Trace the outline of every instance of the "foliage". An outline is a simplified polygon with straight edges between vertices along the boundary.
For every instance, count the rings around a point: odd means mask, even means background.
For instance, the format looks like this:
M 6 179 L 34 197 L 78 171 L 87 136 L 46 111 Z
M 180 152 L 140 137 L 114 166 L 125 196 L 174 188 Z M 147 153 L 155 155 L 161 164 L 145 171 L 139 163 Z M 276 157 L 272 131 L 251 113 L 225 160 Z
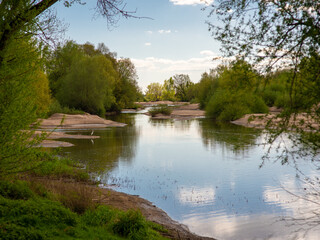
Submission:
M 206 107 L 206 116 L 222 121 L 230 121 L 238 119 L 242 117 L 243 115 L 251 113 L 267 113 L 268 109 L 263 100 L 259 96 L 243 91 L 231 92 L 230 90 L 226 90 L 220 89 L 212 96 L 209 102 Z
M 37 176 L 42 177 L 66 178 L 64 179 L 69 178 L 74 179 L 80 181 L 85 181 L 89 179 L 89 175 L 82 169 L 80 168 L 83 166 L 80 166 L 69 159 L 65 158 L 60 158 L 51 156 L 50 154 L 46 154 L 45 159 L 37 168 L 33 169 L 30 173 Z
M 135 68 L 130 59 L 115 59 L 116 54 L 109 51 L 109 50 L 102 42 L 96 49 L 92 44 L 88 43 L 80 45 L 70 41 L 62 46 L 58 46 L 56 50 L 52 53 L 51 59 L 47 65 L 52 92 L 59 102 L 64 107 L 73 108 L 96 114 L 102 115 L 107 111 L 119 111 L 123 108 L 130 108 L 134 107 L 134 103 L 141 96 L 141 92 L 137 84 L 137 76 Z
M 258 61 L 265 61 L 268 70 L 272 70 L 272 67 L 281 59 L 286 60 L 293 56 L 297 57 L 306 56 L 320 48 L 320 37 L 319 18 L 320 6 L 317 1 L 309 0 L 304 1 L 296 0 L 270 0 L 266 1 L 258 0 L 239 0 L 231 1 L 217 0 L 211 6 L 211 11 L 210 16 L 219 18 L 211 22 L 208 21 L 210 31 L 212 31 L 214 36 L 222 43 L 222 49 L 231 56 L 238 55 L 251 57 Z
M 49 117 L 55 113 L 73 114 L 82 114 L 85 112 L 81 110 L 77 110 L 73 108 L 68 108 L 70 107 L 64 106 L 62 107 L 60 103 L 54 97 L 54 100 L 53 98 L 49 107 L 49 109 L 47 113 L 47 117 Z
M 242 117 L 244 115 L 250 113 L 264 113 L 268 112 L 268 109 L 262 98 L 258 94 L 258 92 L 262 77 L 254 70 L 250 64 L 240 59 L 233 61 L 228 65 L 219 65 L 216 69 L 210 70 L 210 73 L 204 73 L 199 83 L 198 82 L 195 86 L 196 97 L 200 103 L 201 108 L 205 108 L 207 116 L 222 121 L 228 121 L 235 120 Z
M 276 106 L 279 108 L 285 108 L 290 106 L 289 92 L 288 79 L 290 78 L 290 74 L 291 74 L 289 70 L 281 70 L 283 71 L 278 71 L 271 73 L 265 77 L 264 89 L 261 90 L 261 94 L 266 104 L 271 107 L 272 106 Z
M 101 239 L 124 239 L 120 236 L 125 236 L 130 239 L 164 239 L 155 229 L 161 230 L 162 229 L 146 221 L 139 212 L 133 211 L 124 212 L 105 206 L 100 206 L 96 208 L 89 208 L 81 215 L 76 213 L 65 207 L 61 203 L 51 200 L 52 195 L 48 194 L 39 194 L 31 189 L 40 184 L 18 181 L 14 182 L 4 181 L 0 181 L 0 234 L 3 239 Z M 71 195 L 65 195 L 68 199 Z M 49 188 L 49 191 L 53 190 Z
M 175 92 L 174 82 L 173 78 L 169 78 L 168 80 L 164 80 L 163 86 L 162 87 L 161 100 L 174 101 L 176 101 Z
M 151 116 L 154 117 L 158 114 L 169 115 L 171 114 L 172 110 L 168 105 L 164 104 L 160 104 L 156 106 L 154 106 L 148 111 Z
M 217 77 L 215 74 L 214 70 L 210 70 L 210 71 L 208 74 L 207 72 L 203 73 L 199 82 L 195 84 L 195 90 L 196 94 L 195 94 L 197 99 L 200 104 L 200 108 L 204 109 L 210 98 L 214 92 L 215 89 L 217 89 L 218 78 Z
M 113 92 L 116 100 L 115 102 L 115 106 L 116 110 L 119 110 L 123 108 L 134 108 L 134 102 L 138 100 L 139 96 L 141 95 L 141 91 L 138 86 L 137 81 L 138 78 L 134 64 L 133 64 L 129 58 L 124 58 L 126 59 L 121 59 L 117 61 L 117 72 L 119 73 L 119 77 L 116 82 Z
M 87 112 L 102 115 L 104 114 L 106 109 L 110 108 L 114 101 L 114 97 L 112 93 L 112 87 L 115 81 L 116 73 L 113 68 L 112 64 L 109 60 L 102 56 L 95 56 L 93 57 L 83 56 L 73 63 L 70 70 L 63 78 L 62 86 L 57 94 L 57 98 L 61 104 L 69 107 L 83 110 Z
M 44 113 L 50 100 L 48 93 L 46 78 L 44 74 L 41 70 L 42 64 L 40 57 L 43 49 L 35 40 L 22 37 L 14 41 L 7 47 L 7 51 L 3 56 L 3 64 L 0 65 L 0 159 L 0 175 L 6 175 L 35 168 L 42 160 L 42 155 L 35 149 L 31 147 L 37 145 L 42 137 L 36 137 L 32 138 L 32 132 L 29 126 L 36 121 L 38 114 Z M 35 85 L 39 86 L 38 90 L 33 89 Z
M 162 88 L 161 84 L 159 83 L 152 83 L 147 86 L 147 90 L 145 94 L 146 95 L 145 97 L 147 101 L 157 101 L 161 100 Z
M 188 88 L 194 84 L 191 81 L 189 76 L 184 74 L 178 74 L 173 76 L 173 82 L 175 90 L 175 95 L 178 100 L 183 101 L 187 101 L 192 100 L 188 98 Z

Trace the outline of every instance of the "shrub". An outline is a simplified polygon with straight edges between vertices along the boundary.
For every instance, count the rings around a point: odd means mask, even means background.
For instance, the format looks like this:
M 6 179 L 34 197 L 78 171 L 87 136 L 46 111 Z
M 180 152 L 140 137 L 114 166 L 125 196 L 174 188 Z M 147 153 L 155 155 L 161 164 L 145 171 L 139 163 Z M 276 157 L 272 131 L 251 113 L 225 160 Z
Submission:
M 30 198 L 34 196 L 33 192 L 29 189 L 26 182 L 18 181 L 13 182 L 5 181 L 0 181 L 0 195 L 6 198 L 13 199 L 23 199 L 25 200 Z
M 154 117 L 158 114 L 169 115 L 172 113 L 172 109 L 165 104 L 160 104 L 160 105 L 152 107 L 148 112 L 152 115 L 150 116 Z
M 113 225 L 112 230 L 113 228 L 114 233 L 121 235 L 119 236 L 127 237 L 130 239 L 135 240 L 148 239 L 147 236 L 147 223 L 140 212 L 132 210 L 122 213 L 119 217 L 118 221 L 116 221 Z
M 207 116 L 221 121 L 230 121 L 235 120 L 242 117 L 243 115 L 251 113 L 264 113 L 268 112 L 268 108 L 261 98 L 261 97 L 257 96 L 252 93 L 240 92 L 242 91 L 233 92 L 226 90 L 218 90 L 211 98 L 206 108 L 206 112 Z
M 104 226 L 108 224 L 111 220 L 115 214 L 109 207 L 105 206 L 100 206 L 93 210 L 90 209 L 85 212 L 82 217 L 82 221 L 87 225 L 94 226 Z

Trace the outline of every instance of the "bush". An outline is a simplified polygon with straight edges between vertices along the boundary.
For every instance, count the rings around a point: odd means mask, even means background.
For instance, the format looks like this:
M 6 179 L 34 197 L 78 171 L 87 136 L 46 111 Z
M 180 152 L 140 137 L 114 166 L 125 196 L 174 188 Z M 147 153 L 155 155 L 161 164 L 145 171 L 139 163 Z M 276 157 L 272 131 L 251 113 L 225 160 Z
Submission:
M 119 235 L 124 237 L 128 237 L 129 239 L 136 240 L 148 239 L 147 236 L 147 223 L 140 212 L 132 210 L 130 210 L 120 215 L 118 221 L 116 221 L 113 225 L 112 230 L 113 228 L 114 233 L 119 234 Z
M 115 213 L 109 207 L 105 206 L 100 206 L 96 208 L 98 209 L 92 210 L 88 210 L 83 214 L 82 219 L 83 223 L 84 223 L 87 225 L 99 227 L 97 226 L 104 226 L 111 222 L 111 219 L 114 217 Z
M 0 195 L 6 198 L 13 199 L 21 199 L 26 200 L 34 196 L 33 192 L 29 189 L 26 182 L 18 181 L 13 182 L 5 181 L 0 181 Z
M 261 97 L 257 96 L 252 93 L 240 92 L 242 91 L 233 92 L 226 90 L 218 90 L 211 98 L 206 108 L 206 112 L 207 116 L 221 121 L 232 121 L 241 118 L 243 115 L 251 113 L 268 113 L 268 108 L 261 98 Z
M 160 104 L 160 105 L 152 107 L 148 112 L 152 115 L 150 116 L 154 117 L 158 114 L 169 115 L 172 113 L 172 109 L 165 104 Z

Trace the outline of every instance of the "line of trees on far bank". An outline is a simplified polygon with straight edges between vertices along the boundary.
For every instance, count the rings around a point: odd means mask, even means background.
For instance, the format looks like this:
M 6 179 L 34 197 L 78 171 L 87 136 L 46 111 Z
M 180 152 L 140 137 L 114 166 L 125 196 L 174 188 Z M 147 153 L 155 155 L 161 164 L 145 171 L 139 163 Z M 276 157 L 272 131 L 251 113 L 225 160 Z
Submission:
M 311 96 L 315 88 L 320 89 L 318 85 L 319 72 L 318 67 L 320 64 L 320 55 L 315 54 L 308 58 L 304 58 L 299 65 L 297 73 L 294 69 L 287 68 L 271 72 L 267 74 L 261 74 L 256 71 L 251 64 L 243 60 L 239 59 L 233 61 L 227 64 L 222 64 L 216 68 L 202 74 L 200 81 L 196 83 L 191 82 L 189 76 L 183 74 L 177 75 L 167 80 L 162 84 L 158 83 L 152 83 L 148 85 L 145 98 L 149 101 L 165 100 L 176 101 L 189 101 L 195 103 L 199 103 L 201 108 L 206 110 L 207 116 L 214 119 L 224 121 L 229 121 L 237 119 L 246 114 L 253 113 L 267 113 L 270 107 L 274 106 L 282 109 L 293 108 L 297 111 L 306 111 L 316 104 L 318 104 L 317 99 Z M 297 80 L 292 87 L 290 80 L 295 73 Z M 305 98 L 309 94 L 311 98 Z

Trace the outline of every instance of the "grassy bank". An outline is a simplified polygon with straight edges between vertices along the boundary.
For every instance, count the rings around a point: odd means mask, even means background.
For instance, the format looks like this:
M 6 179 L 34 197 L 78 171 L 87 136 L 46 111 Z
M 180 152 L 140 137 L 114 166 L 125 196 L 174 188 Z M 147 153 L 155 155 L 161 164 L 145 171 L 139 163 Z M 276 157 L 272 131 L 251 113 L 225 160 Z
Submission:
M 131 210 L 126 212 L 115 209 L 111 207 L 99 204 L 99 197 L 95 188 L 89 185 L 88 179 L 88 175 L 69 160 L 55 158 L 48 161 L 33 171 L 23 176 L 23 180 L 18 180 L 17 178 L 21 179 L 21 175 L 13 180 L 3 179 L 0 182 L 0 233 L 1 239 L 164 239 L 159 232 L 166 232 L 162 227 L 153 223 L 146 221 L 139 211 Z M 84 183 L 79 181 L 87 181 Z

